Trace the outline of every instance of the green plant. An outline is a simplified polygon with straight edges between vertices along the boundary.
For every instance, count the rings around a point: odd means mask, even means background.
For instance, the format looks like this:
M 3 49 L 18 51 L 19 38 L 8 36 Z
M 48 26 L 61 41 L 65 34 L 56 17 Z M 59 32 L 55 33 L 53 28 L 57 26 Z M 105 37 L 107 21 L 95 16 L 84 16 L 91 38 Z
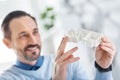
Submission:
M 44 29 L 47 30 L 48 30 L 53 27 L 55 22 L 56 16 L 53 8 L 51 7 L 46 7 L 45 11 L 40 14 L 40 17 L 42 21 Z

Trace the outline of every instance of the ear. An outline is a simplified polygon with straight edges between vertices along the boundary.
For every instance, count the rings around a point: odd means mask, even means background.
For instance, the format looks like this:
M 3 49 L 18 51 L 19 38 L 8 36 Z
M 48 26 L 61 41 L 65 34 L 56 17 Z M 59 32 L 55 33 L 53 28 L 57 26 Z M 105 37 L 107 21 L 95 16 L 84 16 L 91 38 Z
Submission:
M 3 38 L 3 42 L 8 48 L 12 48 L 11 45 L 11 43 L 9 39 L 5 38 Z

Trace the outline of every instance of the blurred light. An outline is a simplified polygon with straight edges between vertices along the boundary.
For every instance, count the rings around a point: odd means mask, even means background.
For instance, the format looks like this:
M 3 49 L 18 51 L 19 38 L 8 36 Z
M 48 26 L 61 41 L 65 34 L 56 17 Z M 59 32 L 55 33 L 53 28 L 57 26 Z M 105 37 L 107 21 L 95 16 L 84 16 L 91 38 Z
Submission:
M 0 0 L 0 2 L 3 2 L 8 0 Z

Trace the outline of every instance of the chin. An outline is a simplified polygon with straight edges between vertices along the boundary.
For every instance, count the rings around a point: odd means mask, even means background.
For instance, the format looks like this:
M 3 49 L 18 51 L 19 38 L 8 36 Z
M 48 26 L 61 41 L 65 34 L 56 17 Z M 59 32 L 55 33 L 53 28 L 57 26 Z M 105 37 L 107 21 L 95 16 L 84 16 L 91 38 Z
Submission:
M 25 57 L 26 60 L 28 60 L 28 61 L 34 61 L 37 60 L 40 57 L 40 52 L 32 52 L 32 53 L 27 53 L 28 55 L 23 56 Z M 30 54 L 30 55 L 29 55 Z
M 40 57 L 40 53 L 33 52 L 32 55 L 32 59 L 36 60 Z

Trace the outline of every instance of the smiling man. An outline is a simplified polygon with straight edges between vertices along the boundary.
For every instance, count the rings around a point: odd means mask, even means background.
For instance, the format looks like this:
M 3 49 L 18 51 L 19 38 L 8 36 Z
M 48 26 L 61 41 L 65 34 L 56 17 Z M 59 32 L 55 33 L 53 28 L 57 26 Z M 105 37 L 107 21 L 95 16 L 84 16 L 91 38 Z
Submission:
M 14 65 L 9 69 L 4 72 L 0 77 L 0 80 L 90 80 L 90 79 L 85 72 L 85 71 L 82 70 L 82 65 L 79 64 L 79 57 L 75 57 L 74 58 L 73 53 L 79 48 L 75 47 L 66 52 L 64 52 L 66 45 L 69 40 L 68 37 L 63 37 L 63 39 L 57 52 L 57 56 L 55 57 L 54 55 L 48 56 L 41 56 L 41 46 L 42 44 L 36 21 L 34 17 L 23 11 L 13 11 L 7 15 L 3 21 L 2 26 L 1 25 L 4 37 L 3 40 L 3 41 L 5 45 L 9 48 L 12 48 L 15 52 L 17 56 L 17 60 L 15 65 Z M 105 37 L 103 37 L 101 42 L 96 51 L 96 62 L 95 60 L 96 73 L 95 80 L 112 80 L 112 68 L 111 64 L 115 54 L 115 48 L 113 44 Z

